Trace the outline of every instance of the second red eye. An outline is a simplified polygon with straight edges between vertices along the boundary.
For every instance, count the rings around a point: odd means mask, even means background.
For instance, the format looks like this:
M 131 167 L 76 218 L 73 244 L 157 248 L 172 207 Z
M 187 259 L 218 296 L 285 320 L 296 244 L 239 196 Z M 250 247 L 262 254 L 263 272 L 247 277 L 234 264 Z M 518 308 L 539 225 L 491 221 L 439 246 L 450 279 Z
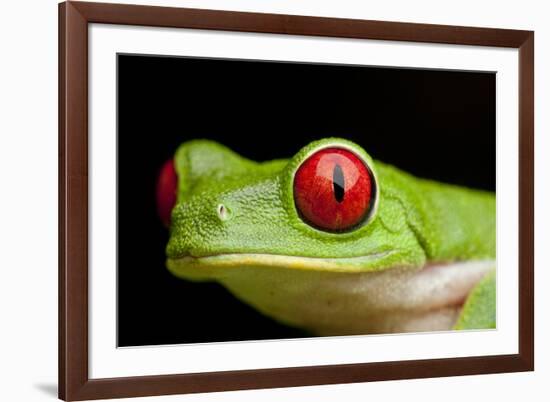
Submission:
M 177 198 L 178 180 L 173 160 L 171 159 L 164 163 L 157 179 L 156 194 L 157 208 L 158 214 L 165 226 L 170 227 L 171 214 L 172 210 L 176 203 Z
M 315 153 L 302 163 L 295 175 L 294 182 L 294 197 L 297 208 L 302 217 L 309 223 L 321 229 L 331 231 L 343 231 L 351 229 L 364 221 L 370 211 L 373 194 L 373 181 L 370 171 L 362 160 L 350 151 L 340 148 L 326 148 Z

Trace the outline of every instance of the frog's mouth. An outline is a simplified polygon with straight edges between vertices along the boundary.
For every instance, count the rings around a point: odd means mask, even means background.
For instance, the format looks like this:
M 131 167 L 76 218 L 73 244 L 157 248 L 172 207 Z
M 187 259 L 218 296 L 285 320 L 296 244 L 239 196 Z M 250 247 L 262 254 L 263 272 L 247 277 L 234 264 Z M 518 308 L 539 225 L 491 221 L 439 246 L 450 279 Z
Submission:
M 380 300 L 385 307 L 409 309 L 413 306 L 429 309 L 444 306 L 461 306 L 470 292 L 483 276 L 495 267 L 495 260 L 482 260 L 443 262 L 431 262 L 419 267 L 401 266 L 384 269 L 383 261 L 392 257 L 393 251 L 374 253 L 361 257 L 333 258 L 304 257 L 264 254 L 224 254 L 198 257 L 188 256 L 168 260 L 167 265 L 170 271 L 176 276 L 193 280 L 223 280 L 238 276 L 250 276 L 260 279 L 266 271 L 273 277 L 277 276 L 288 278 L 305 278 L 313 284 L 321 278 L 329 279 L 315 285 L 330 287 L 337 283 L 346 285 L 353 292 L 364 292 L 383 296 Z M 377 268 L 363 268 L 371 263 Z
M 391 257 L 394 252 L 386 251 L 363 256 L 338 258 L 303 257 L 255 253 L 243 254 L 233 253 L 195 257 L 189 255 L 177 258 L 168 258 L 167 268 L 176 276 L 193 280 L 216 280 L 232 276 L 242 271 L 257 272 L 264 270 L 280 273 L 289 277 L 289 272 L 296 271 L 297 275 L 308 276 L 322 275 L 334 278 L 346 278 L 373 289 L 399 289 L 397 299 L 402 300 L 409 298 L 406 305 L 410 306 L 413 299 L 419 300 L 421 294 L 425 294 L 430 298 L 445 298 L 447 304 L 461 304 L 469 292 L 482 277 L 495 267 L 495 260 L 482 260 L 443 262 L 430 262 L 420 267 L 400 266 L 389 268 L 384 266 L 383 261 Z M 371 268 L 365 268 L 369 263 L 373 264 Z
M 168 263 L 169 270 L 173 267 L 183 268 L 187 266 L 191 268 L 206 269 L 210 267 L 227 269 L 241 267 L 270 267 L 299 270 L 306 270 L 332 272 L 360 272 L 381 270 L 385 267 L 384 260 L 388 259 L 396 253 L 393 251 L 380 251 L 362 256 L 334 258 L 294 256 L 274 254 L 258 253 L 233 253 L 210 255 L 197 257 L 189 255 L 173 258 L 169 258 Z

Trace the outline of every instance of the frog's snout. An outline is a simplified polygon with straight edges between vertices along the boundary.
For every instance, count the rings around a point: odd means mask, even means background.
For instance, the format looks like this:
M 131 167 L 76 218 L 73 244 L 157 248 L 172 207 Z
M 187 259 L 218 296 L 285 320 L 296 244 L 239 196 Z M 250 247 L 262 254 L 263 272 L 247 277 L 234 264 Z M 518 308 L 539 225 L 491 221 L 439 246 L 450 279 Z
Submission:
M 171 213 L 176 203 L 177 198 L 178 182 L 177 174 L 175 168 L 173 158 L 164 163 L 160 170 L 157 180 L 156 191 L 156 195 L 157 211 L 160 219 L 166 227 L 170 227 Z

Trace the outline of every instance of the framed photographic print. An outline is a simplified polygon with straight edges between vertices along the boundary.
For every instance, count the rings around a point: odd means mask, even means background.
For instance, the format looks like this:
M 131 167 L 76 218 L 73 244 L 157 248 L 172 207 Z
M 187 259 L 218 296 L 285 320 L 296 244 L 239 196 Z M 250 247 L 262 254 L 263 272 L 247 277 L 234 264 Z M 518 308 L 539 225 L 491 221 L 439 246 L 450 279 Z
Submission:
M 59 211 L 59 397 L 74 400 L 370 381 L 533 370 L 533 117 L 534 103 L 533 32 L 525 31 L 96 3 L 65 2 L 59 5 Z

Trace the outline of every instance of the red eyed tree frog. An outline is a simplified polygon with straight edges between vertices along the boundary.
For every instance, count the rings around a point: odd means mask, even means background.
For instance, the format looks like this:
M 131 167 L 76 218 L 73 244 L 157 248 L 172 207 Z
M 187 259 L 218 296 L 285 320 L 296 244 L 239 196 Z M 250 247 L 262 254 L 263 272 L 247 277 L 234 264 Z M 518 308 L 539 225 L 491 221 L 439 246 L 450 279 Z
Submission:
M 220 144 L 205 140 L 184 142 L 162 169 L 157 186 L 157 198 L 160 217 L 171 228 L 167 251 L 167 268 L 178 277 L 194 281 L 218 281 L 240 299 L 277 321 L 321 335 L 336 335 L 495 328 L 496 317 L 495 274 L 495 194 L 417 178 L 394 167 L 375 160 L 357 144 L 338 138 L 327 138 L 309 144 L 289 159 L 258 163 L 242 157 Z

